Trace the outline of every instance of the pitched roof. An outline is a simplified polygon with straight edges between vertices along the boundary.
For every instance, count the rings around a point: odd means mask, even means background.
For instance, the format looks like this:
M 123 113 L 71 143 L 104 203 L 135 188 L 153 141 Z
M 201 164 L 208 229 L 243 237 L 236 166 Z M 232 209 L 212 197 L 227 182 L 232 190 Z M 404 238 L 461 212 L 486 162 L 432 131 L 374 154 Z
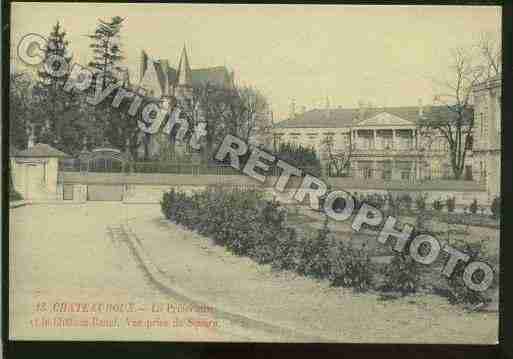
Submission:
M 295 118 L 279 122 L 280 123 L 275 124 L 275 128 L 310 128 L 325 127 L 330 128 L 347 127 L 351 126 L 355 123 L 355 119 L 358 115 L 358 109 L 333 109 L 329 110 L 319 109 L 313 109 L 295 117 Z
M 39 143 L 28 149 L 20 151 L 16 154 L 16 157 L 58 157 L 56 158 L 71 157 L 69 155 L 48 145 L 48 144 Z
M 225 66 L 212 67 L 195 69 L 191 69 L 189 65 L 189 61 L 184 47 L 179 63 L 178 70 L 170 66 L 168 61 L 163 59 L 157 60 L 152 59 L 143 51 L 141 52 L 140 77 L 139 84 L 154 90 L 160 89 L 159 94 L 166 94 L 168 88 L 175 85 L 181 81 L 190 82 L 194 87 L 198 86 L 202 86 L 208 83 L 223 88 L 231 88 L 233 84 L 232 76 Z
M 363 118 L 360 117 L 360 108 L 313 109 L 291 119 L 279 122 L 275 124 L 274 128 L 340 128 L 356 126 L 363 121 L 368 121 L 374 118 L 377 120 L 386 118 L 398 120 L 404 120 L 416 124 L 421 120 L 418 106 L 404 106 L 400 107 L 392 107 L 368 108 L 363 110 Z M 423 111 L 423 119 L 437 119 L 441 118 L 450 119 L 454 119 L 457 114 L 447 106 L 426 106 Z M 473 116 L 473 111 L 470 107 L 466 112 L 469 117 Z M 370 125 L 366 122 L 365 125 Z
M 192 70 L 192 85 L 196 87 L 197 86 L 202 86 L 208 83 L 223 88 L 227 88 L 232 86 L 231 80 L 231 76 L 225 66 L 214 67 L 197 69 Z
M 186 49 L 185 44 L 184 46 L 180 57 L 177 74 L 178 72 L 177 78 L 178 76 L 177 83 L 180 85 L 192 85 L 192 76 Z

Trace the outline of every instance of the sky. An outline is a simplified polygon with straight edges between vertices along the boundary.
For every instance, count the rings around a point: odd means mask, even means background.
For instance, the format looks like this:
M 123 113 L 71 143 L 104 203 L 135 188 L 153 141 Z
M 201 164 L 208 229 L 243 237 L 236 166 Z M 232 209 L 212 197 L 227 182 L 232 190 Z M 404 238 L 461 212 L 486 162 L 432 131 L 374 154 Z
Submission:
M 172 67 L 177 66 L 182 47 L 186 46 L 192 68 L 225 65 L 234 71 L 237 84 L 255 86 L 269 99 L 277 121 L 288 117 L 292 100 L 296 103 L 296 110 L 327 107 L 357 107 L 360 101 L 371 102 L 377 106 L 416 106 L 421 99 L 425 105 L 431 103 L 437 90 L 432 79 L 446 77 L 450 60 L 450 50 L 459 47 L 470 47 L 483 32 L 501 33 L 501 9 L 497 7 L 464 6 L 413 6 L 271 5 L 241 5 L 132 3 L 128 4 L 88 3 L 12 3 L 11 26 L 11 61 L 15 53 L 13 49 L 25 34 L 36 33 L 46 36 L 58 20 L 64 28 L 74 56 L 73 61 L 85 65 L 91 58 L 90 39 L 84 36 L 93 32 L 98 20 L 119 16 L 125 18 L 121 36 L 124 57 L 123 64 L 129 69 L 132 79 L 138 79 L 138 67 L 141 50 L 145 50 L 151 58 L 168 59 Z

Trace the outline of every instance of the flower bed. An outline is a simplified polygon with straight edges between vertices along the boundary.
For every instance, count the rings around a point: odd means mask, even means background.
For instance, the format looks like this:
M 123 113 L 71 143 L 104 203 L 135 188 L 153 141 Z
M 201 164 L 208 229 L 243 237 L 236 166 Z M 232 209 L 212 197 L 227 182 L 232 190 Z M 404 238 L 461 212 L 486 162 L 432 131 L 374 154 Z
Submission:
M 428 287 L 430 292 L 435 292 L 436 288 L 444 287 L 446 293 L 453 293 L 451 285 L 458 283 L 458 297 L 473 303 L 486 300 L 480 293 L 474 293 L 460 286 L 460 282 L 445 280 L 440 275 L 439 269 L 423 266 L 411 260 L 407 252 L 395 258 L 388 264 L 380 264 L 372 262 L 365 245 L 356 247 L 349 241 L 337 240 L 328 227 L 328 221 L 318 230 L 300 231 L 292 227 L 287 219 L 287 210 L 275 201 L 265 200 L 260 192 L 253 190 L 236 190 L 228 192 L 219 188 L 210 188 L 201 192 L 196 192 L 190 195 L 172 190 L 164 194 L 161 204 L 162 211 L 166 218 L 213 239 L 215 243 L 223 246 L 235 254 L 249 257 L 261 264 L 271 264 L 275 269 L 290 270 L 305 276 L 329 280 L 332 285 L 350 287 L 358 291 L 373 289 L 380 291 L 394 291 L 405 295 Z M 431 279 L 437 270 L 439 286 L 427 283 L 420 276 L 427 271 Z

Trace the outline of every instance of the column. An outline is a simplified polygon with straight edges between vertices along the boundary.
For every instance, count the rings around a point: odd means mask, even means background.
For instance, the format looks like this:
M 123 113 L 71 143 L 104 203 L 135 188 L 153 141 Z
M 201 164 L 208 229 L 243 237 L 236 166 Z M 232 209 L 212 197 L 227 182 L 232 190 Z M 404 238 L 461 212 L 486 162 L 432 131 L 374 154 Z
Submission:
M 377 140 L 376 131 L 375 129 L 371 130 L 373 131 L 373 149 L 376 149 L 377 147 Z
M 414 129 L 416 130 L 411 130 L 413 131 L 415 147 L 416 151 L 418 148 L 418 129 Z

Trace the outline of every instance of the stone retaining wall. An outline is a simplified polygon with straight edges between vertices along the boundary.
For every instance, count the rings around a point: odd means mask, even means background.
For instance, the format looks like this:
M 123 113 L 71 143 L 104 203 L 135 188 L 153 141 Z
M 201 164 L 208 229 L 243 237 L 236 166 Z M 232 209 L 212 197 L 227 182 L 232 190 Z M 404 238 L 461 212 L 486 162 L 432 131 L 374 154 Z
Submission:
M 62 184 L 73 184 L 74 197 L 73 201 L 81 202 L 87 200 L 87 184 L 122 184 L 124 188 L 123 201 L 127 203 L 158 203 L 161 199 L 164 192 L 172 188 L 180 189 L 185 191 L 202 190 L 209 186 L 220 185 L 229 188 L 239 187 L 246 188 L 259 188 L 267 192 L 271 198 L 274 193 L 278 199 L 285 203 L 293 203 L 290 197 L 301 182 L 300 178 L 292 178 L 286 193 L 281 194 L 273 192 L 272 188 L 278 177 L 268 177 L 265 183 L 261 183 L 245 175 L 202 175 L 146 174 L 100 173 L 86 173 L 60 172 L 58 191 L 62 200 Z M 414 184 L 398 182 L 356 182 L 352 179 L 338 178 L 328 178 L 327 180 L 333 190 L 344 190 L 348 192 L 361 194 L 378 193 L 385 194 L 390 191 L 399 194 L 409 193 L 413 199 L 421 193 L 427 194 L 427 202 L 431 203 L 437 199 L 444 200 L 450 197 L 455 197 L 457 206 L 461 207 L 470 205 L 475 198 L 480 206 L 489 206 L 491 200 L 483 186 L 477 183 L 466 181 L 437 181 Z

